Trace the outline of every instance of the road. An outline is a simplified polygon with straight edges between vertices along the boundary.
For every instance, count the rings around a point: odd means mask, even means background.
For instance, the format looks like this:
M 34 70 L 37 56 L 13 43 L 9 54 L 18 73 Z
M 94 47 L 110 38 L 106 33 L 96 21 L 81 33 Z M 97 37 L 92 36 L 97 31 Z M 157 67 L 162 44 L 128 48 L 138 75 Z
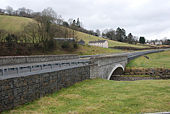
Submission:
M 56 71 L 59 70 L 71 68 L 78 67 L 90 64 L 90 58 L 100 57 L 105 56 L 127 56 L 129 61 L 139 56 L 151 53 L 154 53 L 163 51 L 170 50 L 170 49 L 159 49 L 157 50 L 142 51 L 134 52 L 121 53 L 115 54 L 110 54 L 104 55 L 106 54 L 98 55 L 92 55 L 80 56 L 80 58 L 78 59 L 65 60 L 59 61 L 53 61 L 37 63 L 32 63 L 16 65 L 12 65 L 0 66 L 0 80 L 9 78 L 14 77 L 26 76 L 31 75 L 43 73 Z

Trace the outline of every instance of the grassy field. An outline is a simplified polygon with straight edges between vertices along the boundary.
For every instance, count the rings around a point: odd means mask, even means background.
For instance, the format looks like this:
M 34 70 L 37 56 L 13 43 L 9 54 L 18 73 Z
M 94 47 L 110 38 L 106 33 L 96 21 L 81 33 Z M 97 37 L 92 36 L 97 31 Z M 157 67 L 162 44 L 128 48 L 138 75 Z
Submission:
M 78 83 L 73 86 L 66 89 L 62 89 L 62 90 L 58 92 L 40 99 L 10 111 L 1 114 L 40 114 L 61 114 L 65 113 L 74 114 L 82 113 L 97 114 L 106 114 L 110 113 L 117 114 L 132 114 L 148 112 L 163 112 L 170 111 L 170 80 L 165 80 L 131 81 L 123 81 L 125 82 L 117 81 L 111 81 L 99 79 L 92 80 L 88 80 L 80 83 Z
M 170 51 L 165 51 L 160 53 L 148 54 L 147 57 L 148 55 L 149 59 L 147 59 L 143 56 L 142 56 L 131 61 L 127 66 L 129 68 L 170 68 Z
M 81 46 L 80 44 L 79 48 L 74 51 L 66 51 L 59 49 L 57 49 L 51 52 L 44 52 L 46 53 L 37 52 L 37 51 L 32 53 L 35 55 L 40 55 L 45 54 L 49 55 L 54 54 L 54 55 L 59 54 L 71 54 L 86 55 L 93 55 L 102 54 L 117 53 L 126 52 L 124 51 L 113 49 L 102 48 L 100 47 L 91 46 L 85 45 L 87 46 Z
M 29 24 L 27 23 L 34 21 L 32 19 L 28 18 L 21 17 L 13 16 L 0 15 L 0 29 L 1 29 L 11 32 L 18 32 L 23 30 L 25 25 Z

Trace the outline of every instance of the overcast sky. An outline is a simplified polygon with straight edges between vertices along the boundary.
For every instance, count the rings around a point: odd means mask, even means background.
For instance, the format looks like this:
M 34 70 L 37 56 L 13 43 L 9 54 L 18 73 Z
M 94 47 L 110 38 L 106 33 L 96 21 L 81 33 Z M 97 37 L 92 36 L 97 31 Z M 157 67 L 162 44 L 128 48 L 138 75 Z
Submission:
M 64 19 L 67 20 L 70 18 L 78 18 L 78 16 L 83 23 L 83 26 L 88 29 L 98 29 L 103 30 L 107 28 L 111 28 L 116 29 L 117 27 L 121 27 L 125 29 L 128 33 L 130 32 L 137 36 L 144 36 L 148 39 L 160 39 L 165 37 L 170 38 L 170 0 L 0 0 L 0 8 L 6 8 L 6 6 L 10 6 L 16 9 L 20 7 L 25 7 L 31 9 L 35 11 L 42 11 L 44 8 L 51 7 L 59 14 L 61 14 Z

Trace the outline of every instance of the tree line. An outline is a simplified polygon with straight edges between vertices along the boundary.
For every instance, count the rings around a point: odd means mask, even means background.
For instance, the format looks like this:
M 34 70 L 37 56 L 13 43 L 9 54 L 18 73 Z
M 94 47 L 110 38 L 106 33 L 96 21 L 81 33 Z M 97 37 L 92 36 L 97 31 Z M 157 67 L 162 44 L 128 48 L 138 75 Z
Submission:
M 61 15 L 56 15 L 57 19 L 56 17 L 56 24 L 71 28 L 71 29 L 86 33 L 92 35 L 98 36 L 97 33 L 92 30 L 88 30 L 84 28 L 83 29 L 82 23 L 79 18 L 75 19 L 70 18 L 70 19 L 67 20 L 69 21 L 64 21 L 64 20 Z M 33 10 L 25 8 L 26 7 L 19 8 L 16 10 L 14 10 L 11 6 L 7 6 L 6 9 L 0 9 L 0 14 L 3 15 L 17 16 L 31 18 L 35 18 L 38 16 L 36 15 L 41 15 L 41 12 L 34 12 Z
M 95 30 L 88 30 L 84 28 L 82 23 L 79 18 L 75 19 L 70 18 L 70 19 L 67 20 L 69 21 L 65 21 L 62 17 L 61 15 L 57 15 L 57 14 L 53 12 L 55 11 L 51 9 L 51 16 L 55 17 L 55 20 L 54 20 L 57 25 L 64 26 L 73 30 L 74 30 L 86 33 L 91 35 L 98 36 L 112 40 L 116 41 L 129 43 L 132 44 L 137 44 L 135 43 L 139 42 L 137 37 L 132 35 L 132 33 L 129 33 L 127 36 L 125 29 L 119 27 L 115 30 L 111 29 L 106 29 L 102 32 L 98 29 L 94 31 Z M 7 6 L 6 9 L 0 9 L 0 14 L 4 14 L 14 16 L 18 16 L 32 18 L 38 19 L 36 18 L 40 16 L 41 14 L 42 16 L 42 12 L 34 12 L 33 10 L 25 8 L 26 7 L 19 8 L 16 10 L 9 6 Z M 59 35 L 61 32 L 58 33 L 59 36 L 69 37 L 68 36 L 66 33 L 69 31 L 65 31 L 65 32 L 64 36 L 63 34 Z M 139 43 L 143 43 L 145 42 L 141 42 Z M 36 20 L 39 21 L 41 20 Z M 62 30 L 57 30 L 60 31 Z M 33 39 L 35 39 L 34 37 Z
M 41 12 L 34 12 L 33 10 L 25 8 L 26 7 L 19 8 L 16 10 L 9 6 L 7 6 L 6 9 L 0 9 L 0 14 L 3 15 L 19 16 L 24 17 L 31 18 L 37 21 L 31 22 L 28 25 L 24 27 L 24 31 L 17 33 L 10 33 L 6 31 L 2 30 L 0 30 L 0 42 L 5 42 L 26 43 L 30 43 L 34 45 L 36 47 L 41 48 L 45 51 L 46 50 L 52 49 L 56 47 L 56 45 L 54 42 L 53 38 L 57 37 L 72 38 L 76 38 L 76 34 L 75 30 L 78 31 L 86 33 L 92 35 L 97 36 L 116 41 L 130 43 L 130 44 L 134 44 L 138 43 L 145 44 L 146 40 L 144 36 L 139 38 L 133 35 L 132 33 L 126 34 L 126 30 L 123 28 L 118 27 L 116 30 L 112 29 L 106 29 L 103 31 L 98 30 L 100 29 L 94 30 L 88 30 L 84 28 L 82 23 L 80 19 L 79 18 L 75 19 L 70 18 L 67 22 L 62 17 L 62 16 L 57 14 L 52 8 L 47 8 L 45 9 Z M 71 29 L 63 29 L 63 27 L 69 28 Z M 165 44 L 166 44 L 170 41 L 168 40 L 167 40 Z M 61 46 L 64 47 L 68 47 L 66 46 Z
M 4 51 L 6 51 L 4 53 L 10 52 L 14 52 L 20 54 L 20 52 L 26 53 L 24 52 L 29 52 L 34 49 L 41 50 L 44 52 L 46 51 L 55 49 L 55 48 L 60 46 L 61 47 L 69 49 L 73 49 L 78 47 L 76 42 L 68 43 L 69 44 L 61 43 L 56 44 L 58 43 L 53 39 L 56 37 L 66 37 L 64 38 L 71 37 L 75 38 L 75 34 L 74 30 L 72 30 L 64 28 L 59 24 L 61 19 L 52 8 L 47 8 L 43 10 L 43 11 L 36 14 L 33 19 L 36 20 L 31 22 L 24 27 L 24 30 L 19 32 L 13 33 L 4 30 L 0 30 L 0 41 L 1 43 L 0 48 Z M 24 48 L 26 50 L 21 50 Z M 67 45 L 69 46 L 64 46 Z

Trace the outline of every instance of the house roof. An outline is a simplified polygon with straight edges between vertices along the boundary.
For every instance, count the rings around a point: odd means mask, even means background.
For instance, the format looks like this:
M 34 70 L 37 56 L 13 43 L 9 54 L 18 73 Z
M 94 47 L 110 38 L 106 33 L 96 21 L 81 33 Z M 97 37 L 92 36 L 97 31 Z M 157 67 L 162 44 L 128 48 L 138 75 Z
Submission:
M 75 38 L 53 38 L 56 40 L 75 40 Z
M 103 43 L 107 41 L 108 40 L 100 40 L 96 41 L 89 41 L 89 43 Z

